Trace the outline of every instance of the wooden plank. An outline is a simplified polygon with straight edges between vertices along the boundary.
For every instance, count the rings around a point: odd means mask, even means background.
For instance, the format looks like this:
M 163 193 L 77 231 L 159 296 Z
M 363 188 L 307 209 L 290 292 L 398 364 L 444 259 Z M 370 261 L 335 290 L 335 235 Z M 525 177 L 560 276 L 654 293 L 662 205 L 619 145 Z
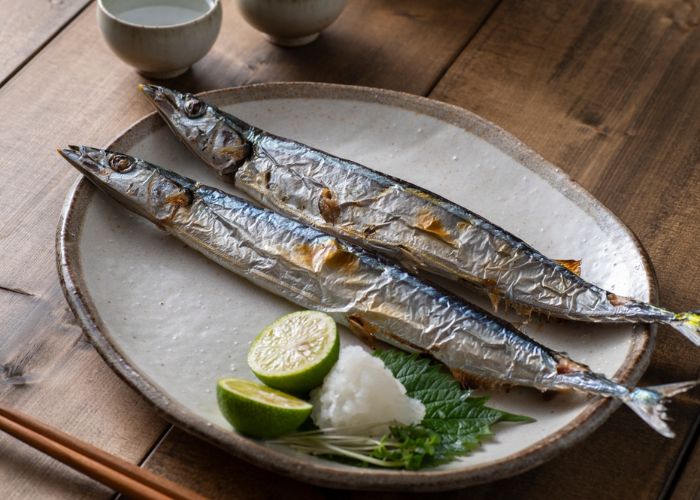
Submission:
M 682 186 L 699 186 L 698 150 L 700 99 L 697 57 L 700 47 L 697 29 L 691 30 L 681 11 L 669 11 L 653 2 L 506 2 L 500 6 L 437 86 L 432 96 L 474 110 L 510 131 L 564 169 L 595 194 L 639 234 L 656 265 L 664 304 L 679 310 L 697 307 L 693 273 L 685 263 L 699 260 L 694 234 L 700 214 L 697 191 Z M 622 409 L 587 439 L 547 464 L 522 475 L 482 486 L 440 494 L 440 499 L 539 498 L 656 498 L 663 491 L 691 422 L 698 413 L 698 391 L 676 398 L 670 409 L 679 438 L 669 441 L 656 434 L 628 410 Z M 696 349 L 667 328 L 660 328 L 658 347 L 643 382 L 649 384 L 697 378 Z M 190 485 L 214 482 L 206 493 L 216 498 L 225 498 L 235 480 L 225 481 L 226 472 L 240 467 L 236 459 L 221 457 L 176 472 L 179 479 Z M 198 441 L 180 432 L 168 438 L 168 454 L 156 452 L 147 465 L 167 474 L 181 465 L 178 457 Z M 343 492 L 343 498 L 405 498 L 412 495 Z M 431 499 L 436 495 L 414 495 Z
M 613 210 L 640 235 L 656 266 L 664 304 L 680 310 L 696 307 L 692 272 L 686 264 L 698 258 L 694 232 L 700 213 L 697 189 L 682 189 L 698 185 L 697 119 L 700 106 L 698 63 L 700 44 L 697 29 L 689 30 L 681 12 L 639 2 L 600 2 L 594 3 L 566 2 L 507 2 L 502 4 L 434 90 L 432 96 L 474 110 L 510 131 L 571 174 Z M 592 436 L 545 465 L 517 477 L 474 488 L 439 495 L 443 498 L 576 498 L 655 498 L 663 491 L 693 419 L 698 413 L 698 390 L 677 398 L 670 409 L 679 438 L 669 441 L 657 435 L 627 409 L 621 409 Z M 697 378 L 696 350 L 668 328 L 660 328 L 658 347 L 643 382 L 649 384 Z M 236 458 L 217 456 L 216 460 L 206 460 L 207 453 L 200 453 L 204 463 L 192 468 L 190 474 L 177 473 L 187 483 L 217 481 L 206 493 L 221 499 L 239 483 L 235 478 L 226 479 L 226 471 L 238 468 Z M 156 453 L 147 464 L 166 474 L 180 463 L 179 459 L 196 441 L 184 434 L 173 434 L 168 441 L 168 454 Z M 696 468 L 691 460 L 678 487 L 696 488 Z M 405 494 L 346 493 L 343 498 L 405 498 Z
M 175 86 L 190 89 L 207 89 L 271 81 L 311 81 L 373 86 L 423 95 L 427 93 L 478 28 L 497 1 L 468 1 L 442 0 L 431 2 L 386 0 L 379 2 L 357 0 L 350 3 L 337 21 L 321 34 L 317 41 L 307 46 L 293 49 L 277 47 L 265 41 L 263 34 L 255 30 L 243 21 L 236 10 L 228 9 L 225 13 L 224 28 L 219 40 L 203 64 L 194 67 L 193 71 L 175 81 Z
M 700 442 L 697 438 L 690 444 L 689 451 L 687 458 L 683 463 L 679 464 L 679 474 L 677 482 L 670 489 L 670 498 L 673 500 L 696 500 L 700 499 L 700 476 L 697 471 L 700 471 Z M 696 422 L 696 432 L 700 426 L 700 417 Z
M 19 3 L 14 0 L 0 0 L 0 12 L 2 16 L 2 29 L 0 29 L 0 86 L 22 65 L 39 50 L 89 2 L 89 0 L 32 0 Z
M 314 500 L 326 497 L 319 488 L 268 472 L 239 459 L 203 441 L 192 436 L 174 426 L 147 462 L 148 469 L 183 484 L 188 484 L 190 488 L 212 499 L 243 500 L 253 500 L 275 498 L 283 498 L 287 500 Z
M 121 382 L 113 372 L 102 362 L 97 353 L 82 337 L 57 285 L 42 293 L 41 303 L 36 305 L 31 313 L 35 327 L 48 334 L 42 337 L 29 335 L 30 346 L 21 358 L 13 358 L 3 365 L 4 375 L 11 373 L 30 377 L 30 381 L 25 384 L 15 378 L 13 384 L 0 384 L 0 397 L 6 404 L 24 411 L 104 449 L 135 462 L 142 458 L 144 443 L 156 441 L 164 429 L 162 420 L 155 416 L 149 405 Z M 2 434 L 0 438 L 0 497 L 5 498 L 63 498 L 88 499 L 112 496 L 110 490 L 30 447 Z
M 104 145 L 122 129 L 152 109 L 135 89 L 142 78 L 112 55 L 99 39 L 93 4 L 0 90 L 0 108 L 12 111 L 12 124 L 0 130 L 0 164 L 5 178 L 0 187 L 0 237 L 4 254 L 0 262 L 0 364 L 1 396 L 9 404 L 134 462 L 144 457 L 168 425 L 114 376 L 83 339 L 62 297 L 55 272 L 53 240 L 60 207 L 77 174 L 55 154 L 54 147 L 71 143 Z M 428 5 L 418 0 L 407 2 L 352 1 L 339 20 L 314 45 L 296 50 L 276 48 L 244 23 L 234 9 L 226 5 L 222 32 L 213 51 L 187 74 L 170 84 L 195 91 L 262 80 L 320 80 L 381 86 L 420 93 L 427 92 L 471 36 L 493 3 L 452 0 Z M 0 435 L 1 458 L 0 498 L 63 497 L 101 497 L 109 492 L 26 449 L 23 445 Z M 207 457 L 221 456 L 207 450 L 196 463 L 188 460 L 188 451 L 168 456 L 167 449 L 180 450 L 168 440 L 149 462 L 151 467 L 179 471 L 177 479 L 206 489 Z M 309 488 L 239 464 L 213 479 L 211 485 L 220 485 L 240 470 L 243 476 L 250 475 L 287 495 L 304 494 Z
M 657 270 L 663 304 L 678 311 L 697 308 L 697 273 L 690 266 L 700 257 L 695 233 L 700 215 L 700 150 L 697 145 L 700 131 L 700 36 L 694 11 L 679 3 L 620 1 L 577 2 L 573 1 L 530 2 L 504 1 L 438 85 L 431 96 L 468 108 L 504 127 L 574 177 L 632 228 L 643 242 Z M 700 411 L 700 391 L 696 390 L 675 399 L 670 411 L 678 438 L 670 441 L 655 435 L 627 410 L 621 410 L 592 437 L 546 465 L 517 478 L 468 491 L 470 498 L 516 495 L 531 498 L 550 498 L 555 484 L 557 495 L 567 498 L 655 498 L 663 492 L 690 427 Z M 697 379 L 697 349 L 668 328 L 660 328 L 657 347 L 643 384 Z

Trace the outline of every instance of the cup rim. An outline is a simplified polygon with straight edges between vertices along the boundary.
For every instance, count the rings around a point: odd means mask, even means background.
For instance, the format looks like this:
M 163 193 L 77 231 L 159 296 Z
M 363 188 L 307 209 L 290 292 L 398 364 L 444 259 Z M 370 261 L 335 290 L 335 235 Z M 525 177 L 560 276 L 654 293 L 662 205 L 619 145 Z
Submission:
M 194 24 L 212 15 L 214 11 L 220 4 L 220 0 L 203 0 L 209 5 L 209 9 L 205 12 L 191 20 L 180 23 L 165 25 L 159 25 L 139 24 L 126 21 L 118 17 L 109 10 L 104 4 L 104 0 L 98 0 L 97 2 L 99 10 L 112 20 L 119 24 L 137 28 L 143 28 L 151 30 L 156 30 L 169 29 L 183 27 Z

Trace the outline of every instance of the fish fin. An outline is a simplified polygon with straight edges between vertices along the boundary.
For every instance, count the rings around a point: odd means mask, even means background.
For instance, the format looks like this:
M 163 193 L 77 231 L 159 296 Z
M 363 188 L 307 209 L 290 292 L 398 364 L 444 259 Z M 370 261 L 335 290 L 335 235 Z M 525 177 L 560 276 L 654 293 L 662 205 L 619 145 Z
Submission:
M 668 438 L 673 438 L 675 435 L 666 423 L 667 418 L 666 409 L 664 403 L 666 399 L 690 389 L 698 384 L 700 380 L 668 384 L 635 389 L 630 392 L 628 397 L 622 400 L 629 407 L 648 424 L 658 432 Z
M 581 270 L 581 260 L 572 260 L 574 259 L 567 260 L 563 260 L 555 259 L 555 262 L 564 267 L 576 275 L 580 276 Z
M 700 346 L 700 313 L 694 312 L 689 312 L 685 313 L 679 313 L 675 315 L 675 319 L 671 320 L 668 324 L 684 335 L 687 338 L 697 346 Z

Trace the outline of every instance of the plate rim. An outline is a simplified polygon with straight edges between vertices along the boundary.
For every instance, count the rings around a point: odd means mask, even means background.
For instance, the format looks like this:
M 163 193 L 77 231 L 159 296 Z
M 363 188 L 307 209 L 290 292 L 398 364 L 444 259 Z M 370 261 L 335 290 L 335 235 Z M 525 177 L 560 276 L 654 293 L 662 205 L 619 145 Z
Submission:
M 558 431 L 507 457 L 460 470 L 389 471 L 372 469 L 338 469 L 316 461 L 311 462 L 273 449 L 233 432 L 211 425 L 179 403 L 168 398 L 155 382 L 139 372 L 111 340 L 111 335 L 101 320 L 82 279 L 79 250 L 79 236 L 87 205 L 96 189 L 80 175 L 69 191 L 62 208 L 56 235 L 56 260 L 60 283 L 68 303 L 86 334 L 108 366 L 152 405 L 162 417 L 186 431 L 262 468 L 324 487 L 372 490 L 440 491 L 484 483 L 518 474 L 542 464 L 590 434 L 606 420 L 621 403 L 615 400 L 599 398 L 587 403 L 585 410 Z M 636 235 L 610 210 L 563 171 L 546 160 L 511 134 L 486 119 L 458 106 L 398 91 L 349 85 L 309 82 L 274 82 L 219 89 L 198 94 L 215 103 L 226 98 L 228 103 L 280 98 L 343 99 L 397 106 L 447 122 L 484 139 L 542 177 L 573 202 L 597 218 L 604 217 L 606 223 L 620 227 L 631 239 L 642 258 L 649 290 L 649 302 L 656 303 L 658 298 L 658 284 L 650 259 Z M 612 378 L 622 382 L 636 383 L 649 364 L 656 334 L 656 325 L 640 325 L 631 343 L 624 362 Z M 155 119 L 157 128 L 166 126 L 153 111 L 130 125 L 109 142 L 108 149 L 120 142 L 133 140 L 133 136 Z

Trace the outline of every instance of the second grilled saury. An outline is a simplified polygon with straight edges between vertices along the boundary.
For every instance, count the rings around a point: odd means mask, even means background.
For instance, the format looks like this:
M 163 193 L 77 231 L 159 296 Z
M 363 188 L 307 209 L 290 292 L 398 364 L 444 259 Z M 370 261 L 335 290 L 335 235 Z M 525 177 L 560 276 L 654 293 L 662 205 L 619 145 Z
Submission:
M 376 339 L 407 350 L 428 354 L 442 362 L 460 379 L 490 385 L 522 385 L 544 390 L 573 390 L 621 400 L 665 437 L 674 435 L 665 422 L 664 398 L 686 390 L 696 384 L 691 382 L 646 388 L 625 387 L 560 353 L 541 345 L 507 323 L 449 293 L 422 281 L 395 265 L 334 237 L 211 187 L 200 185 L 192 180 L 126 155 L 81 146 L 62 150 L 61 154 L 99 188 L 129 208 L 224 267 L 279 296 L 305 308 L 328 312 L 357 335 L 370 342 Z
M 453 280 L 462 280 L 486 290 L 495 304 L 503 298 L 522 311 L 536 311 L 556 317 L 595 322 L 663 323 L 674 327 L 695 344 L 700 346 L 700 315 L 695 313 L 677 313 L 607 291 L 583 279 L 560 262 L 549 259 L 520 239 L 469 210 L 414 185 L 288 139 L 279 137 L 252 126 L 191 95 L 152 85 L 143 85 L 142 89 L 177 136 L 207 164 L 245 193 L 269 208 L 301 222 L 392 258 L 412 271 L 429 273 Z

